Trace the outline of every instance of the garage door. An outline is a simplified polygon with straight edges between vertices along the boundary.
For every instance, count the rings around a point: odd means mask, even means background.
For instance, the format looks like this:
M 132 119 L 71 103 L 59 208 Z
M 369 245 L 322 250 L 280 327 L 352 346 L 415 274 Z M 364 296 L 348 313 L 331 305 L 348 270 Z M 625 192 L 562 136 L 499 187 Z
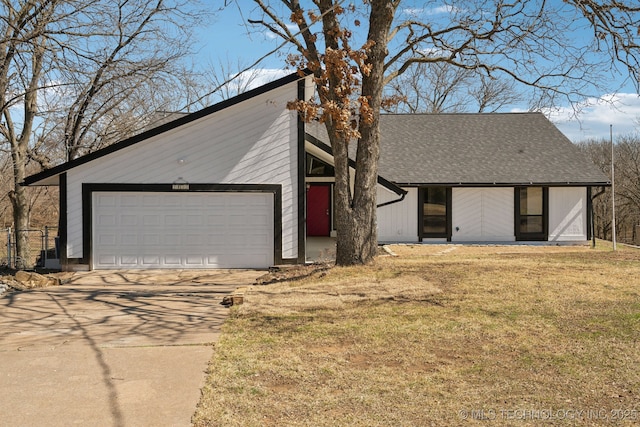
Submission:
M 273 211 L 273 195 L 269 193 L 227 193 L 203 192 L 181 193 L 129 192 L 93 192 L 92 264 L 93 269 L 168 268 L 264 268 L 273 265 L 274 258 Z

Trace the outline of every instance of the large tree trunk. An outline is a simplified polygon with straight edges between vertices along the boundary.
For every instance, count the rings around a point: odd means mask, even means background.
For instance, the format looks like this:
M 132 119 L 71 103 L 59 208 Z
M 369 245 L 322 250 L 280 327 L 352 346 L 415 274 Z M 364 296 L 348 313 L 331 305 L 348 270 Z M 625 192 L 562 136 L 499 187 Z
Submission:
M 335 185 L 335 204 L 337 241 L 336 264 L 343 265 L 365 264 L 371 261 L 376 254 L 377 246 L 376 217 L 376 192 L 375 183 L 377 179 L 377 141 L 367 138 L 358 143 L 358 156 L 362 150 L 366 156 L 373 156 L 375 162 L 365 161 L 356 168 L 353 196 L 351 192 L 351 182 L 348 163 L 348 151 L 346 142 L 339 141 L 333 147 L 336 180 Z
M 356 163 L 352 200 L 350 206 L 345 206 L 347 199 L 343 193 L 347 193 L 349 182 L 348 167 L 346 173 L 342 168 L 346 162 L 346 143 L 343 152 L 341 148 L 335 161 L 340 163 L 342 167 L 336 167 L 336 179 L 337 243 L 336 264 L 343 265 L 365 264 L 373 260 L 377 251 L 377 225 L 376 212 L 378 165 L 380 146 L 379 122 L 384 84 L 384 61 L 387 54 L 388 34 L 395 12 L 395 7 L 390 0 L 372 0 L 371 5 L 368 40 L 374 42 L 369 50 L 365 63 L 370 67 L 368 73 L 363 72 L 362 79 L 361 102 L 365 102 L 358 122 L 360 137 L 357 144 Z M 335 156 L 337 147 L 333 147 Z
M 357 161 L 353 185 L 353 194 L 351 188 L 351 176 L 349 168 L 348 149 L 348 143 L 335 129 L 331 121 L 325 122 L 329 133 L 334 157 L 335 179 L 334 190 L 336 238 L 336 265 L 350 265 L 365 264 L 371 261 L 377 252 L 376 199 L 377 168 L 379 149 L 379 135 L 377 122 L 366 126 L 361 126 L 362 137 L 358 142 L 357 157 L 363 161 Z
M 343 265 L 366 264 L 373 259 L 377 251 L 377 227 L 376 212 L 378 164 L 380 139 L 379 128 L 379 110 L 374 110 L 374 118 L 372 123 L 361 123 L 360 128 L 361 137 L 358 142 L 357 151 L 357 159 L 354 180 L 352 197 L 350 197 L 350 176 L 348 172 L 348 165 L 346 144 L 341 145 L 344 149 L 334 150 L 334 156 L 337 156 L 336 163 L 343 165 L 342 168 L 336 167 L 336 221 L 337 241 L 336 264 Z M 363 95 L 366 93 L 363 86 Z

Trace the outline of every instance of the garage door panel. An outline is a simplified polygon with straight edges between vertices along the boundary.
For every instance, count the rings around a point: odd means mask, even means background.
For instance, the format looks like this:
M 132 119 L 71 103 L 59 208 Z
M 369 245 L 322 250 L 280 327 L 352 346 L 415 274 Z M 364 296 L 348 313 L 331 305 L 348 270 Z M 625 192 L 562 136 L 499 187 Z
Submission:
M 184 206 L 194 208 L 198 208 L 205 207 L 207 204 L 205 202 L 204 198 L 194 197 L 189 197 L 184 201 Z
M 104 227 L 105 226 L 116 226 L 117 222 L 117 216 L 112 214 L 113 215 L 109 215 L 101 214 L 97 216 L 96 221 L 97 219 L 97 224 Z
M 160 259 L 161 259 L 159 255 L 154 255 L 156 256 L 150 255 L 146 255 L 142 257 L 142 262 L 144 266 L 150 266 L 157 267 L 161 265 Z
M 163 255 L 163 261 L 164 259 L 163 265 L 170 266 L 180 266 L 181 262 L 181 258 L 182 259 L 180 254 L 171 254 L 167 255 Z
M 134 215 L 121 215 L 119 219 L 120 219 L 119 223 L 120 225 L 129 226 L 137 226 L 138 224 L 138 216 Z
M 209 225 L 218 225 L 216 226 L 226 225 L 226 218 L 222 215 L 207 215 L 207 219 L 206 224 Z
M 180 225 L 182 224 L 182 220 L 181 216 L 177 215 L 168 214 L 164 216 L 164 225 L 167 226 L 175 226 Z
M 116 203 L 118 203 L 123 207 L 135 207 L 140 205 L 141 203 L 140 199 L 138 197 L 131 195 L 123 195 L 123 196 L 119 198 L 119 200 L 116 199 Z
M 145 214 L 147 215 L 142 215 L 142 225 L 145 226 L 157 226 L 163 223 L 160 218 L 161 218 L 160 215 L 156 214 L 151 215 Z
M 119 257 L 119 261 L 122 266 L 129 267 L 133 267 L 137 265 L 138 265 L 139 261 L 138 260 L 138 256 L 135 254 L 124 254 Z
M 203 218 L 201 214 L 194 214 L 190 215 L 187 215 L 185 219 L 186 221 L 186 225 L 191 226 L 203 226 L 204 224 Z
M 185 266 L 188 267 L 204 266 L 205 265 L 204 258 L 201 254 L 187 254 L 185 257 Z
M 146 246 L 159 246 L 161 243 L 161 237 L 157 234 L 151 234 L 149 235 L 143 235 L 142 238 L 142 244 Z
M 257 228 L 261 228 L 264 226 L 268 225 L 269 219 L 267 216 L 263 215 L 252 215 L 250 216 L 251 222 L 250 220 L 250 225 Z
M 98 261 L 101 265 L 110 266 L 116 266 L 117 264 L 116 256 L 114 255 L 101 255 L 98 260 Z
M 121 235 L 120 238 L 120 246 L 127 247 L 137 247 L 139 243 L 138 235 L 134 235 L 128 234 L 126 235 Z
M 265 234 L 261 235 L 256 235 L 252 238 L 254 238 L 254 242 L 260 245 L 268 245 L 271 238 L 269 235 Z
M 102 194 L 97 197 L 97 201 L 98 205 L 102 206 L 107 207 L 111 206 L 112 207 L 116 206 L 116 197 L 112 195 L 104 194 Z
M 234 268 L 267 267 L 273 264 L 273 195 L 269 193 L 162 193 L 152 194 L 140 192 L 124 193 L 105 193 L 95 192 L 93 200 L 93 268 Z
M 206 249 L 206 243 L 207 241 L 206 237 L 201 234 L 190 234 L 186 236 L 187 240 L 186 239 L 185 245 L 187 245 L 191 247 L 201 248 L 202 249 Z
M 164 237 L 164 241 L 167 246 L 172 247 L 178 246 L 182 244 L 182 236 L 178 234 L 170 234 L 168 235 L 166 234 L 162 237 Z
M 124 196 L 128 199 L 133 199 L 137 202 L 134 206 L 140 205 L 144 207 L 161 207 L 165 205 L 165 199 L 163 195 L 159 194 L 147 194 L 140 197 L 136 194 L 132 194 L 131 196 Z M 139 202 L 141 199 L 142 203 Z

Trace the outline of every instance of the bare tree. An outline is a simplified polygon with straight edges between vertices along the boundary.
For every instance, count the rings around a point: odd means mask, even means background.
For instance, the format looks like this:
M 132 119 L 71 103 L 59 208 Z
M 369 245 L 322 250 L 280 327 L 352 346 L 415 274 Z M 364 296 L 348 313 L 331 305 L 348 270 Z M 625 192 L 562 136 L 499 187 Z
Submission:
M 28 251 L 27 234 L 21 231 L 28 229 L 29 217 L 29 205 L 26 189 L 18 184 L 25 179 L 30 139 L 37 113 L 37 95 L 43 72 L 47 44 L 47 23 L 53 16 L 54 2 L 27 2 L 15 4 L 5 1 L 3 5 L 3 14 L 6 18 L 2 25 L 0 43 L 0 111 L 4 120 L 0 124 L 3 146 L 8 146 L 12 161 L 14 184 L 13 189 L 9 190 L 8 197 L 12 205 L 15 230 L 21 230 L 17 237 L 17 255 L 27 260 Z M 22 102 L 21 115 L 22 123 L 16 122 L 13 113 Z
M 298 52 L 289 63 L 313 71 L 319 102 L 297 103 L 291 107 L 297 108 L 306 120 L 319 119 L 326 125 L 335 160 L 336 192 L 337 264 L 367 263 L 376 252 L 376 184 L 379 150 L 379 113 L 385 103 L 383 88 L 413 66 L 422 63 L 443 63 L 465 70 L 473 70 L 488 77 L 508 78 L 534 91 L 534 104 L 543 105 L 556 102 L 560 98 L 573 102 L 596 92 L 613 62 L 638 83 L 638 29 L 640 25 L 640 7 L 636 3 L 613 0 L 569 0 L 554 3 L 542 0 L 516 0 L 508 3 L 498 0 L 457 0 L 421 2 L 423 14 L 407 14 L 401 8 L 401 0 L 367 0 L 360 5 L 348 4 L 341 0 L 253 0 L 256 6 L 250 22 L 260 25 L 281 38 Z M 356 162 L 353 192 L 350 187 L 347 147 L 352 140 L 356 145 Z M 586 25 L 592 29 L 592 38 L 576 37 Z
M 64 153 L 67 160 L 113 142 L 141 128 L 138 117 L 157 105 L 156 101 L 167 98 L 153 98 L 155 88 L 173 80 L 176 61 L 188 52 L 189 31 L 197 15 L 195 11 L 185 13 L 187 0 L 116 0 L 0 0 L 0 11 L 0 124 L 1 145 L 10 152 L 12 160 L 13 186 L 9 193 L 13 208 L 14 226 L 17 232 L 17 255 L 28 260 L 26 236 L 19 231 L 29 228 L 29 190 L 19 185 L 24 179 L 30 161 L 34 160 L 45 166 L 50 166 L 60 161 L 59 154 Z
M 467 91 L 473 77 L 473 71 L 448 66 L 444 63 L 434 63 L 432 64 L 418 64 L 407 71 L 389 84 L 387 88 L 388 96 L 397 98 L 398 102 L 384 109 L 390 112 L 425 113 L 439 113 L 467 111 L 471 100 Z
M 629 239 L 632 243 L 638 243 L 638 229 L 640 226 L 640 137 L 637 135 L 626 135 L 618 138 L 615 145 L 616 173 L 616 200 L 619 207 L 616 218 L 620 220 L 621 227 L 619 229 L 626 232 L 622 240 Z M 631 237 L 629 237 L 627 231 L 631 231 Z
M 386 89 L 386 95 L 398 101 L 385 107 L 386 112 L 401 113 L 427 113 L 494 112 L 507 105 L 517 102 L 521 99 L 521 95 L 516 91 L 515 84 L 511 81 L 494 77 L 490 77 L 476 71 L 452 66 L 445 62 L 439 63 L 420 63 L 410 68 L 406 72 L 390 82 Z
M 637 229 L 640 224 L 640 137 L 636 135 L 623 135 L 614 140 L 615 184 L 617 236 L 622 242 L 626 238 L 631 242 L 637 243 Z M 612 216 L 611 189 L 607 188 L 605 192 L 595 199 L 593 204 L 596 236 L 605 239 L 612 239 Z M 607 175 L 611 178 L 611 140 L 588 140 L 577 144 L 597 166 Z M 631 237 L 619 235 L 622 230 L 630 230 Z
M 502 78 L 497 78 L 490 76 L 486 76 L 481 74 L 479 80 L 478 84 L 472 86 L 469 90 L 469 95 L 475 100 L 476 106 L 475 111 L 479 113 L 494 113 L 507 106 L 519 102 L 524 96 L 519 93 L 513 80 L 509 80 Z
M 265 71 L 253 68 L 249 68 L 240 59 L 234 64 L 228 58 L 224 61 L 220 60 L 218 64 L 210 67 L 211 71 L 208 75 L 208 83 L 210 87 L 218 89 L 211 95 L 211 99 L 217 101 L 224 100 L 245 92 L 258 85 L 264 77 Z M 280 72 L 280 74 L 285 74 L 280 70 L 275 70 Z

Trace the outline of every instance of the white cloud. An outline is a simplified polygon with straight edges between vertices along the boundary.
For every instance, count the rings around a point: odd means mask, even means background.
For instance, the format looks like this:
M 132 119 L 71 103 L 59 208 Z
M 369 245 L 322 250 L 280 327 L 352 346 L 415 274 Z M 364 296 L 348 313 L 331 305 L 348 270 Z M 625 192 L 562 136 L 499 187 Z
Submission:
M 263 33 L 266 39 L 272 40 L 279 39 L 281 37 L 271 31 L 267 30 L 266 29 Z M 298 33 L 299 31 L 299 27 L 295 24 L 287 24 L 286 26 L 289 31 L 294 34 Z
M 617 94 L 606 94 L 597 99 L 593 98 L 578 106 L 577 116 L 572 108 L 560 108 L 546 112 L 547 117 L 554 122 L 561 131 L 574 142 L 594 138 L 608 138 L 612 124 L 614 136 L 634 133 L 638 131 L 637 121 L 640 117 L 640 95 L 632 93 L 619 93 Z
M 293 73 L 293 70 L 275 69 L 253 69 L 241 73 L 238 75 L 228 84 L 230 92 L 235 93 L 253 89 Z
M 605 94 L 598 98 L 591 98 L 573 108 L 569 107 L 557 107 L 544 110 L 543 112 L 570 140 L 577 142 L 592 139 L 609 138 L 611 124 L 614 136 L 633 134 L 640 131 L 640 127 L 637 122 L 640 118 L 640 95 L 633 93 L 619 93 L 615 94 Z M 510 111 L 517 112 L 522 112 L 526 110 L 516 108 Z
M 424 11 L 424 9 L 422 8 L 406 8 L 402 10 L 403 14 L 408 15 L 412 17 L 416 17 L 421 16 Z
M 426 9 L 424 8 L 406 8 L 402 10 L 402 13 L 409 16 L 409 17 L 416 18 L 423 16 L 430 16 L 444 14 L 454 13 L 461 10 L 451 5 L 443 5 Z
M 459 11 L 459 9 L 453 6 L 449 5 L 444 5 L 442 6 L 436 7 L 431 9 L 426 12 L 431 15 L 432 15 L 448 13 L 454 13 L 458 11 Z

